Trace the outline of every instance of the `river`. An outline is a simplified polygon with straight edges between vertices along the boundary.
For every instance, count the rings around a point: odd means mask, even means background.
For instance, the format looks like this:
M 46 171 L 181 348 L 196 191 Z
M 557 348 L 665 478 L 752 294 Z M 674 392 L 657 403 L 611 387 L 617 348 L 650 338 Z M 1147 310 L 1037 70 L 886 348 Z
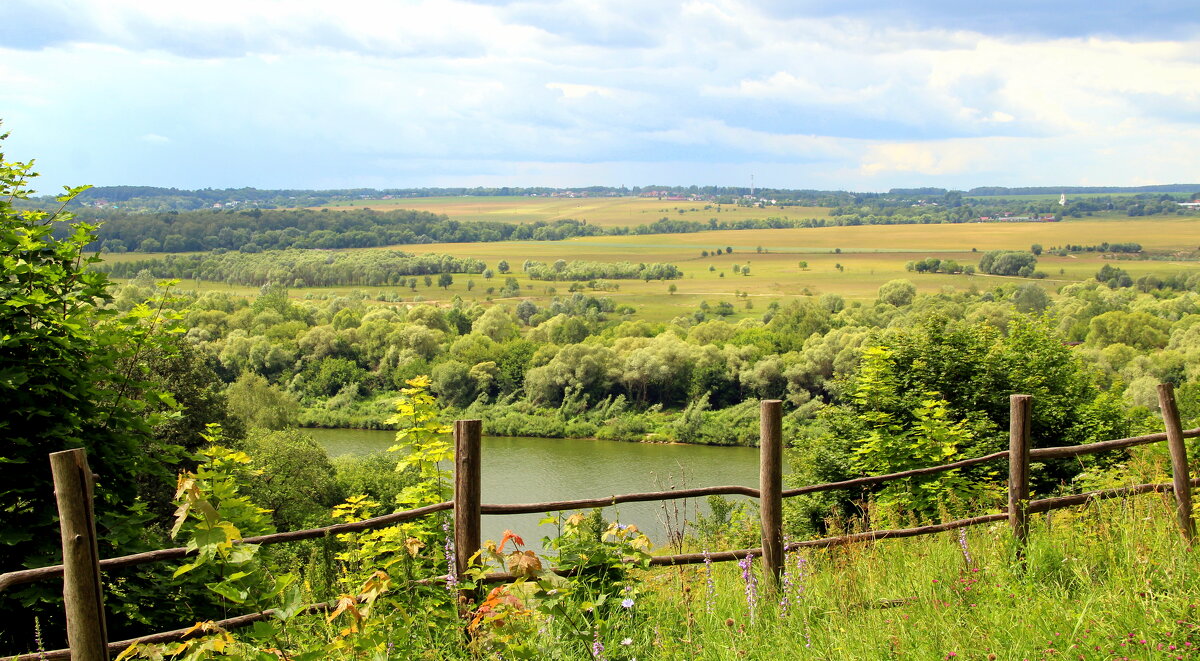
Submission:
M 758 452 L 756 448 L 626 443 L 600 440 L 484 437 L 482 453 L 482 491 L 485 504 L 503 504 L 603 497 L 625 493 L 722 485 L 758 486 Z M 306 429 L 333 457 L 383 451 L 393 443 L 394 432 L 368 430 Z M 540 538 L 556 534 L 553 526 L 537 526 L 544 514 L 483 516 L 483 538 L 498 540 L 507 528 L 522 536 L 531 548 L 541 550 Z M 658 544 L 666 540 L 663 503 L 627 503 L 605 509 L 606 517 L 637 525 Z M 703 499 L 667 501 L 667 511 L 694 521 L 698 510 L 708 512 Z

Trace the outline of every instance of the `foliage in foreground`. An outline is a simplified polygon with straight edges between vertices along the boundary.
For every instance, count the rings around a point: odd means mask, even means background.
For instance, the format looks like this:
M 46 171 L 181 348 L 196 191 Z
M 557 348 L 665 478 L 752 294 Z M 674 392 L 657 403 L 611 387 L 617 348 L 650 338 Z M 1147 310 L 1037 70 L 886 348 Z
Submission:
M 780 587 L 776 591 L 762 574 L 758 560 L 649 570 L 638 533 L 584 514 L 551 520 L 561 531 L 545 540 L 548 557 L 537 557 L 512 536 L 487 545 L 486 556 L 522 576 L 515 583 L 479 592 L 475 606 L 453 598 L 453 588 L 471 587 L 476 575 L 461 577 L 449 588 L 413 583 L 413 574 L 396 563 L 385 572 L 377 563 L 390 553 L 410 564 L 425 556 L 441 567 L 452 548 L 439 544 L 384 547 L 361 540 L 351 544 L 342 578 L 349 589 L 319 615 L 302 615 L 293 600 L 276 619 L 236 633 L 214 630 L 212 635 L 181 644 L 142 647 L 130 654 L 144 658 L 223 659 L 241 658 L 608 659 L 860 658 L 969 659 L 1175 659 L 1200 657 L 1200 579 L 1200 559 L 1185 546 L 1174 525 L 1172 499 L 1155 495 L 1099 503 L 1036 518 L 1025 560 L 1016 560 L 1005 523 L 935 536 L 789 554 Z M 554 577 L 544 570 L 553 563 L 574 570 L 573 578 Z M 1148 473 L 1155 469 L 1141 466 L 1125 474 Z M 1092 479 L 1112 482 L 1117 473 Z
M 75 448 L 86 449 L 91 470 L 99 476 L 95 490 L 101 554 L 109 557 L 161 544 L 153 529 L 158 505 L 168 497 L 172 474 L 198 440 L 199 416 L 211 423 L 225 418 L 220 392 L 211 386 L 216 377 L 195 353 L 180 345 L 179 315 L 162 289 L 121 310 L 104 306 L 113 298 L 109 279 L 89 266 L 98 259 L 82 252 L 95 239 L 97 226 L 76 222 L 62 209 L 86 187 L 65 190 L 56 213 L 18 209 L 15 203 L 28 198 L 33 162 L 6 162 L 0 150 L 0 399 L 5 409 L 0 424 L 0 564 L 4 571 L 44 565 L 61 554 L 48 453 Z M 36 605 L 60 603 L 59 589 L 48 582 L 0 592 L 0 619 L 15 626 L 0 627 L 0 647 L 28 642 Z M 130 600 L 162 598 L 161 585 L 133 577 L 123 582 Z M 47 637 L 54 643 L 64 640 L 61 613 L 55 608 L 41 611 Z

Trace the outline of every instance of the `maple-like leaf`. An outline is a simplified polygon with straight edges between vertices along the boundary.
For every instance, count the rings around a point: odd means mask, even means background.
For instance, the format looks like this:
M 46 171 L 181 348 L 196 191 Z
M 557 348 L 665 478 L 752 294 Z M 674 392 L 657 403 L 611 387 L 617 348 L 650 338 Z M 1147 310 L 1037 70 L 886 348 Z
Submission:
M 508 558 L 507 562 L 509 571 L 520 576 L 531 577 L 542 571 L 543 566 L 540 560 L 534 552 L 528 550 L 523 552 L 514 552 Z

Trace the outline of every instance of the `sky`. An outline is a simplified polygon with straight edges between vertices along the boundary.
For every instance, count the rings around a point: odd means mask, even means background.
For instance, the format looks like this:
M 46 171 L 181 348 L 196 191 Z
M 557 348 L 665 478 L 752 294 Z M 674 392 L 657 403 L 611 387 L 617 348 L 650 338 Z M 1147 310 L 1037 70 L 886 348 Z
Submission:
M 0 120 L 12 136 L 0 146 L 7 160 L 37 159 L 43 193 L 67 184 L 285 188 L 465 186 L 730 185 L 874 191 L 916 186 L 1135 185 L 1200 182 L 1200 11 L 1184 0 L 991 0 L 983 4 L 958 0 L 527 0 L 205 0 L 0 0 Z

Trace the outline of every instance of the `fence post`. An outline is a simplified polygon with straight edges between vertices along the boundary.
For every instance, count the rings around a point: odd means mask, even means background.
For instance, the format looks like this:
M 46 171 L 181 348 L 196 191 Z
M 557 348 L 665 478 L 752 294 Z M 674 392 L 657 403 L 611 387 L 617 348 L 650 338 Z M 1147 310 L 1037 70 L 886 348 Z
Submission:
M 481 548 L 481 420 L 456 420 L 453 428 L 455 445 L 454 495 L 453 499 L 455 559 L 457 575 L 464 576 L 470 565 L 470 558 Z
M 68 643 L 71 651 L 71 658 L 77 661 L 108 661 L 109 655 L 93 506 L 93 480 L 84 449 L 74 449 L 49 454 L 59 518 L 63 552 L 64 600 L 67 624 Z
M 1023 557 L 1028 531 L 1028 514 L 1027 509 L 1030 495 L 1029 482 L 1030 440 L 1032 395 L 1015 394 L 1010 396 L 1009 494 L 1008 512 L 1010 526 L 1016 545 L 1018 557 Z
M 784 564 L 784 551 L 782 537 L 782 425 L 780 400 L 763 400 L 760 405 L 760 509 L 764 572 L 772 586 L 778 586 Z
M 1168 382 L 1158 385 L 1158 396 L 1162 418 L 1165 426 L 1172 467 L 1173 484 L 1178 522 L 1184 539 L 1190 547 L 1195 537 L 1196 531 L 1192 508 L 1191 487 L 1186 448 L 1182 432 L 1182 427 L 1176 403 L 1173 385 Z

